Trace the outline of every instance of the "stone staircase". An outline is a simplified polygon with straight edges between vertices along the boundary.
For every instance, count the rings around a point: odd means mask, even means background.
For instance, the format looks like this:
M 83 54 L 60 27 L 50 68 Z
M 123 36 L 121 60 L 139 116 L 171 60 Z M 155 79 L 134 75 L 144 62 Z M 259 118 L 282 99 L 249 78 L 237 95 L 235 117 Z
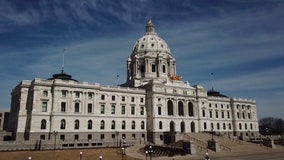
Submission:
M 257 152 L 263 152 L 271 148 L 268 148 L 259 144 L 256 144 L 244 141 L 241 141 L 234 138 L 223 137 L 214 135 L 213 138 L 219 142 L 221 150 L 221 152 L 248 152 L 252 151 Z M 195 142 L 195 144 L 197 152 L 202 153 L 203 153 L 208 150 L 209 151 L 211 150 L 207 149 L 207 140 L 208 140 L 212 139 L 212 135 L 208 133 L 192 133 L 190 134 L 185 134 L 183 137 L 184 140 L 190 140 L 194 142 Z

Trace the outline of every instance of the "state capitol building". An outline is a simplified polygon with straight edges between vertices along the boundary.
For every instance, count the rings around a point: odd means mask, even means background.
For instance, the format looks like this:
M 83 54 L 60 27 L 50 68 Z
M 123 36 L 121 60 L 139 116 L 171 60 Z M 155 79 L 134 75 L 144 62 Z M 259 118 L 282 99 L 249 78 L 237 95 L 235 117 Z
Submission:
M 79 144 L 86 146 L 97 146 L 118 145 L 122 139 L 128 143 L 141 143 L 150 142 L 159 145 L 172 143 L 182 139 L 184 134 L 204 132 L 213 132 L 220 135 L 245 139 L 246 137 L 259 135 L 256 101 L 238 98 L 232 98 L 221 94 L 213 89 L 208 91 L 200 85 L 191 86 L 188 82 L 183 82 L 181 76 L 176 74 L 176 61 L 167 44 L 163 39 L 159 37 L 151 20 L 146 24 L 146 32 L 134 45 L 132 52 L 126 61 L 127 81 L 119 86 L 109 86 L 77 81 L 63 71 L 58 74 L 54 74 L 50 79 L 43 79 L 23 80 L 12 90 L 11 107 L 9 130 L 12 134 L 12 140 L 20 141 L 51 140 L 57 135 L 58 144 L 62 147 L 75 147 Z

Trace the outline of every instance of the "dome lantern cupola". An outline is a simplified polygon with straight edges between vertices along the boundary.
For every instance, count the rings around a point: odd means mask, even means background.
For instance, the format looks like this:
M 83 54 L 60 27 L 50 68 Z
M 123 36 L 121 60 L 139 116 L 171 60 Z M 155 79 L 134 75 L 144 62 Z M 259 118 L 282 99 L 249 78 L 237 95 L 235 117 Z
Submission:
M 155 27 L 151 20 L 152 19 L 150 19 L 147 24 L 146 27 L 146 34 L 153 34 L 154 33 L 155 35 Z

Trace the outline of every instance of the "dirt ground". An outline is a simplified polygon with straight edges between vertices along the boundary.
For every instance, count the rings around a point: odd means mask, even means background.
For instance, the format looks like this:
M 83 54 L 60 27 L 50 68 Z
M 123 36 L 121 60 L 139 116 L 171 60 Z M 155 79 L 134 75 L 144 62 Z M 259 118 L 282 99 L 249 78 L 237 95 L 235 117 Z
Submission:
M 68 150 L 64 150 L 36 151 L 22 151 L 4 152 L 0 152 L 0 160 L 28 160 L 30 156 L 32 160 L 100 160 L 99 159 L 100 154 L 103 158 L 103 160 L 121 160 L 122 158 L 121 149 L 119 148 L 98 148 L 96 149 L 78 149 Z M 127 156 L 124 156 L 124 160 L 138 160 L 138 159 Z M 80 152 L 82 152 L 82 156 L 81 159 L 80 158 Z

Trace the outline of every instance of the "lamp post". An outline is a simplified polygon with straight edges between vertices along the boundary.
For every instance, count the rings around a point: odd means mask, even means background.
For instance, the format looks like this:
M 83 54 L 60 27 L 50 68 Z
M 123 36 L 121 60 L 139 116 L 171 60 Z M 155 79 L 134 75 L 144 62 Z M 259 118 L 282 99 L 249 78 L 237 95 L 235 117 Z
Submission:
M 210 160 L 210 158 L 208 152 L 206 152 L 205 156 L 205 160 Z
M 58 133 L 58 131 L 53 130 L 54 140 L 54 150 L 56 150 L 56 137 Z
M 150 160 L 152 160 L 152 156 L 153 150 L 151 144 L 149 147 Z
M 80 152 L 80 160 L 82 160 L 82 154 L 84 153 Z
M 118 146 L 118 141 L 119 131 L 115 131 L 115 133 L 117 141 L 117 148 Z
M 100 160 L 104 159 L 103 158 L 100 154 L 99 159 Z
M 269 130 L 270 129 L 266 128 L 266 132 L 267 138 L 268 140 L 268 134 Z
M 147 160 L 148 151 L 145 151 L 146 159 Z
M 125 151 L 125 147 L 124 146 L 120 149 L 122 149 L 122 160 L 124 160 Z

